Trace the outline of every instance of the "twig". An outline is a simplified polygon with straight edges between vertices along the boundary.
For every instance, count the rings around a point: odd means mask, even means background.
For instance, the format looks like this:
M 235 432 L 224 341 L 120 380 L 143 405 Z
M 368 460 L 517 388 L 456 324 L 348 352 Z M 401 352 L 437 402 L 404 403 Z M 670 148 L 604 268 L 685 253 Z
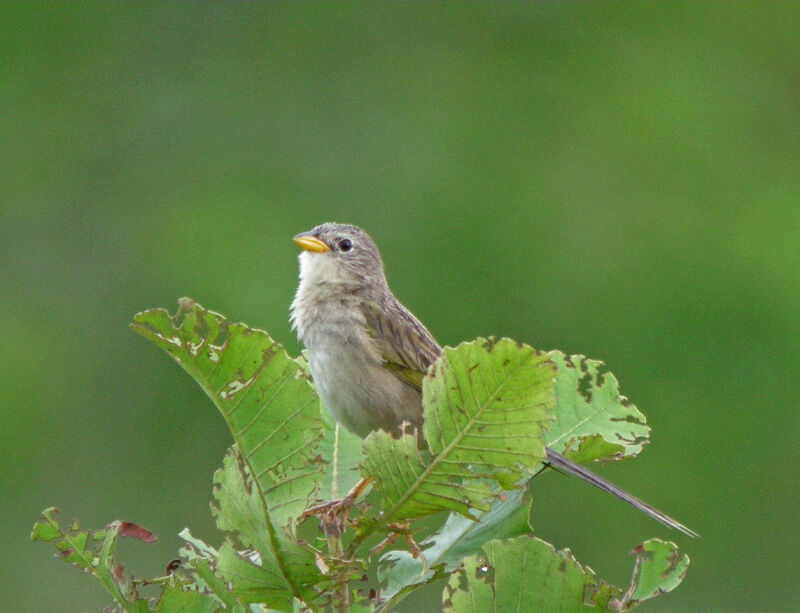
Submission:
M 345 519 L 332 512 L 320 514 L 321 525 L 327 541 L 329 557 L 335 559 L 344 559 L 344 549 L 342 541 L 342 534 L 345 523 Z M 335 573 L 334 580 L 334 599 L 333 604 L 335 613 L 350 613 L 349 580 L 349 573 Z

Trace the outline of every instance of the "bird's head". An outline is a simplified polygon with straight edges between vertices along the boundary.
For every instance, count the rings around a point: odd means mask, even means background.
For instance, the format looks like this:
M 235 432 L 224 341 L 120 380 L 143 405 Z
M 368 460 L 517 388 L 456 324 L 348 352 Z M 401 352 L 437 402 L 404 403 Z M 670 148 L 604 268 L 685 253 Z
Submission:
M 356 226 L 329 222 L 320 225 L 307 232 L 296 235 L 293 241 L 304 250 L 300 255 L 300 275 L 302 283 L 311 286 L 322 284 L 346 287 L 350 290 L 384 290 L 386 283 L 382 261 L 377 247 L 368 234 Z

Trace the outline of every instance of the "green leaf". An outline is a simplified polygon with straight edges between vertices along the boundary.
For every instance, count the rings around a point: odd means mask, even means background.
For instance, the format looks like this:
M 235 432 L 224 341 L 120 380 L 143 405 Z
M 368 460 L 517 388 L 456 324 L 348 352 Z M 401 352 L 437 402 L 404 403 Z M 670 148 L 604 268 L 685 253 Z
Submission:
M 269 608 L 264 606 L 258 607 L 258 605 L 250 605 L 250 610 L 249 608 L 248 613 L 277 613 L 276 609 Z M 295 600 L 293 606 L 292 613 L 309 613 L 308 607 L 304 605 L 301 601 Z
M 484 479 L 495 479 L 505 488 L 519 487 L 525 477 L 531 474 L 545 456 L 542 436 L 552 418 L 554 371 L 548 356 L 508 339 L 480 339 L 446 349 L 430 369 L 423 386 L 424 430 L 431 452 L 431 459 L 427 464 L 417 450 L 415 437 L 408 435 L 395 439 L 381 431 L 371 433 L 364 443 L 366 458 L 363 467 L 365 475 L 374 477 L 385 498 L 383 519 L 388 522 L 424 516 L 436 511 L 451 510 L 469 517 L 472 510 L 487 511 L 492 493 L 491 484 Z
M 31 540 L 53 541 L 63 536 L 58 521 L 58 509 L 54 507 L 49 507 L 43 511 L 40 518 L 34 525 L 31 535 Z
M 135 315 L 132 328 L 165 350 L 192 376 L 220 410 L 260 489 L 280 488 L 285 509 L 280 519 L 296 516 L 304 510 L 307 497 L 320 477 L 321 471 L 314 459 L 315 448 L 322 435 L 319 401 L 303 363 L 288 356 L 284 349 L 263 331 L 227 321 L 223 316 L 184 298 L 179 303 L 178 313 L 172 318 L 164 308 L 145 311 Z
M 219 528 L 234 534 L 244 547 L 253 547 L 259 554 L 259 563 L 264 575 L 272 577 L 270 582 L 276 595 L 284 604 L 291 603 L 291 583 L 298 585 L 303 594 L 313 599 L 315 595 L 309 592 L 310 585 L 322 579 L 316 567 L 313 553 L 297 544 L 288 528 L 280 529 L 273 535 L 268 530 L 264 517 L 262 503 L 248 470 L 236 448 L 232 446 L 223 462 L 223 467 L 216 472 L 214 478 L 214 497 L 217 503 L 212 509 Z M 268 497 L 268 501 L 273 504 L 267 509 L 271 516 L 277 516 L 280 502 Z M 276 552 L 282 555 L 285 567 L 279 563 Z M 218 558 L 222 558 L 221 551 Z
M 157 609 L 158 613 L 216 613 L 224 610 L 212 596 L 195 591 L 187 591 L 175 586 L 169 586 L 164 589 Z
M 247 603 L 262 603 L 282 611 L 292 612 L 293 600 L 291 593 L 287 591 L 287 585 L 286 578 L 278 571 L 260 564 L 236 550 L 229 540 L 220 547 L 216 563 L 217 572 L 231 587 L 230 592 L 241 601 Z
M 147 542 L 156 540 L 150 532 L 132 523 L 118 520 L 111 523 L 103 530 L 93 531 L 81 531 L 77 521 L 73 521 L 69 528 L 62 529 L 58 519 L 58 509 L 51 507 L 44 511 L 34 526 L 31 535 L 32 540 L 50 541 L 54 543 L 60 558 L 96 577 L 104 588 L 125 611 L 148 611 L 147 601 L 139 598 L 135 586 L 127 575 L 123 574 L 123 567 L 115 562 L 115 550 L 117 541 L 120 536 L 126 536 Z
M 583 463 L 598 459 L 620 459 L 637 455 L 648 442 L 650 430 L 643 414 L 620 393 L 618 383 L 614 375 L 606 370 L 603 362 L 589 359 L 581 355 L 567 356 L 559 351 L 552 351 L 548 354 L 556 366 L 556 402 L 555 419 L 544 437 L 548 446 L 563 453 L 575 461 Z
M 417 437 L 410 433 L 396 439 L 386 432 L 381 430 L 371 433 L 364 442 L 365 459 L 363 465 L 364 474 L 374 478 L 384 497 L 385 518 L 387 522 L 423 516 L 440 511 L 450 509 L 470 517 L 471 509 L 488 510 L 493 491 L 489 483 L 472 480 L 464 484 L 462 474 L 453 479 L 450 475 L 437 473 L 426 466 L 417 445 Z
M 646 542 L 636 548 L 637 557 L 632 583 L 623 597 L 621 589 L 605 583 L 589 568 L 578 563 L 568 550 L 556 551 L 550 544 L 528 535 L 502 541 L 496 540 L 488 543 L 483 547 L 484 554 L 465 558 L 463 571 L 452 575 L 443 593 L 444 613 L 482 613 L 486 611 L 557 611 L 564 612 L 596 610 L 605 611 L 627 611 L 645 600 L 674 589 L 682 580 L 688 565 L 688 557 L 679 558 L 676 545 L 655 540 Z
M 349 613 L 372 613 L 375 611 L 375 607 L 369 599 L 368 597 L 362 597 L 357 591 L 353 591 L 349 608 Z M 383 608 L 380 610 L 384 611 L 387 609 Z
M 425 563 L 406 551 L 392 551 L 382 556 L 377 576 L 381 582 L 381 596 L 389 600 L 389 608 L 410 590 L 417 586 L 447 576 L 459 568 L 463 558 L 480 551 L 484 544 L 490 540 L 511 538 L 531 532 L 529 520 L 531 501 L 525 490 L 515 490 L 510 492 L 504 500 L 497 500 L 489 511 L 472 520 L 455 513 L 451 514 L 444 525 L 433 535 L 419 544 L 425 556 Z
M 597 595 L 601 596 L 600 601 L 607 600 L 610 595 L 606 587 L 598 584 L 593 571 L 580 565 L 568 551 L 556 552 L 552 545 L 528 535 L 505 541 L 493 541 L 484 546 L 485 555 L 472 556 L 464 560 L 464 570 L 452 576 L 443 593 L 444 611 L 461 613 L 493 611 L 556 611 L 563 612 L 582 611 L 598 603 Z
M 98 560 L 96 561 L 97 549 L 86 550 L 89 531 L 81 531 L 76 521 L 69 529 L 62 531 L 58 518 L 59 510 L 53 506 L 42 512 L 39 520 L 35 523 L 31 535 L 31 540 L 56 541 L 55 545 L 59 553 L 59 557 L 83 570 L 93 573 Z M 103 532 L 99 530 L 98 534 L 102 536 Z
M 653 598 L 663 593 L 672 591 L 681 583 L 687 572 L 690 561 L 687 555 L 680 555 L 677 547 L 674 543 L 651 538 L 635 548 L 633 552 L 636 558 L 631 584 L 618 606 L 620 610 L 627 610 L 645 601 Z
M 282 534 L 293 529 L 294 520 L 306 507 L 310 496 L 320 486 L 323 465 L 317 460 L 317 446 L 322 436 L 319 402 L 303 363 L 288 356 L 283 348 L 262 331 L 229 322 L 220 314 L 207 310 L 188 299 L 181 299 L 177 313 L 173 318 L 162 308 L 136 314 L 132 328 L 169 353 L 199 384 L 223 415 L 256 486 L 264 518 L 263 524 L 277 562 L 290 585 L 292 595 L 302 599 L 303 587 L 295 578 Z
M 288 591 L 285 577 L 263 561 L 260 554 L 256 550 L 238 551 L 228 539 L 218 551 L 192 535 L 187 528 L 178 535 L 186 542 L 180 552 L 185 561 L 183 568 L 191 571 L 198 590 L 204 593 L 213 594 L 226 611 L 241 613 L 246 611 L 257 610 L 252 603 L 263 603 L 272 611 L 280 611 L 288 613 L 298 610 L 297 602 Z
M 468 477 L 476 466 L 484 467 L 481 476 L 490 476 L 509 489 L 518 485 L 522 478 L 530 475 L 546 455 L 542 436 L 552 420 L 554 373 L 553 365 L 546 354 L 538 353 L 531 347 L 506 338 L 496 341 L 490 338 L 463 343 L 455 348 L 445 348 L 442 356 L 431 366 L 423 387 L 424 432 L 435 461 L 448 465 Z
M 179 533 L 179 537 L 185 541 L 185 545 L 180 549 L 180 554 L 184 562 L 183 567 L 190 571 L 199 590 L 212 594 L 225 606 L 226 610 L 239 611 L 243 606 L 229 591 L 227 582 L 221 577 L 216 574 L 216 563 L 218 556 L 218 551 L 192 535 L 187 527 Z
M 364 441 L 355 434 L 351 433 L 335 421 L 323 404 L 321 410 L 324 435 L 317 450 L 325 464 L 321 488 L 317 496 L 323 500 L 335 500 L 344 497 L 360 479 L 359 467 L 363 457 L 362 447 Z
M 218 554 L 217 550 L 198 538 L 193 536 L 188 528 L 184 528 L 177 536 L 185 541 L 185 545 L 189 548 L 187 550 L 181 549 L 180 552 L 182 556 L 188 552 L 192 556 L 200 556 L 209 559 L 215 559 Z

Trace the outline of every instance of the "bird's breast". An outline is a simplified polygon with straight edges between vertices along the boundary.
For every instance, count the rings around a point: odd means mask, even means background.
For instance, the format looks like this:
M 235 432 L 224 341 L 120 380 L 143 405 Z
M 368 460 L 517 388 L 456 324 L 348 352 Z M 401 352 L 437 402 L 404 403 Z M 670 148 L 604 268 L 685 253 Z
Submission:
M 299 335 L 307 350 L 312 377 L 322 400 L 335 419 L 350 431 L 362 437 L 377 429 L 397 431 L 402 422 L 407 421 L 418 427 L 421 422 L 421 395 L 383 367 L 381 354 L 368 333 L 364 316 L 359 311 L 350 309 L 331 309 L 326 305 L 315 308 L 304 308 L 300 305 L 294 305 L 293 316 Z
M 404 421 L 420 427 L 422 419 L 421 395 L 385 368 L 382 352 L 368 332 L 366 320 L 357 296 L 317 284 L 312 287 L 302 282 L 291 308 L 293 323 L 307 351 L 312 377 L 322 400 L 335 419 L 350 431 L 362 437 L 377 429 L 397 432 Z

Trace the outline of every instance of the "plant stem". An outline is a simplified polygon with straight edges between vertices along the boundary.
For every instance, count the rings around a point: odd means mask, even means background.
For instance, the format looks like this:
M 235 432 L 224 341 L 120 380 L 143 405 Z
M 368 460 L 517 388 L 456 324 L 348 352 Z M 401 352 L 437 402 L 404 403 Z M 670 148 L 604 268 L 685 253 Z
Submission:
M 323 531 L 326 537 L 329 557 L 335 561 L 344 560 L 344 549 L 342 541 L 342 533 L 344 526 L 344 521 L 332 513 L 324 513 L 320 518 Z M 343 569 L 337 568 L 334 572 L 334 594 L 333 605 L 335 613 L 350 613 L 349 586 L 349 569 Z

